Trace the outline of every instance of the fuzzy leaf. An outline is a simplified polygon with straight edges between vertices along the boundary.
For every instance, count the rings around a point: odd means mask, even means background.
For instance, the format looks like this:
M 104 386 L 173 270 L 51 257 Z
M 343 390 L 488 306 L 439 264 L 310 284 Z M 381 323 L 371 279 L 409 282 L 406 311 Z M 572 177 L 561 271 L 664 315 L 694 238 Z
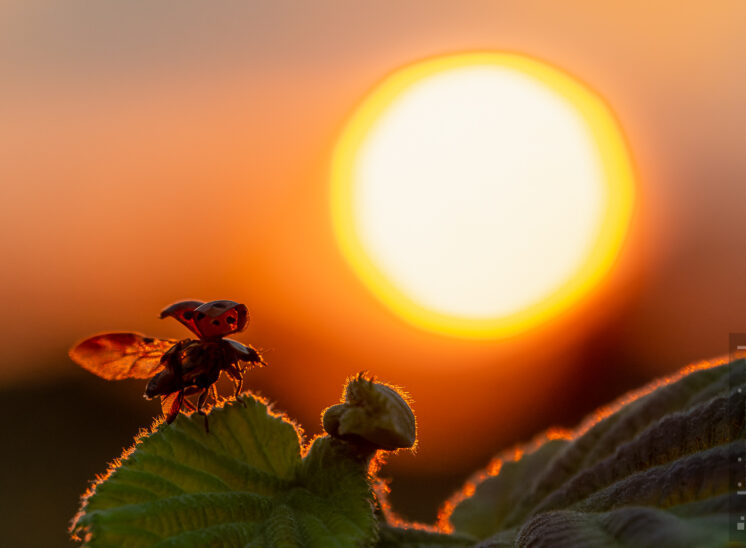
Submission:
M 568 511 L 556 511 L 540 514 L 522 528 L 514 544 L 521 547 L 548 546 L 588 546 L 661 547 L 708 547 L 727 546 L 729 538 L 729 519 L 726 506 L 720 512 L 698 514 L 688 517 L 676 516 L 676 506 L 665 510 L 656 508 L 637 506 L 625 506 L 612 511 L 599 513 Z M 490 542 L 482 546 L 499 546 Z
M 73 524 L 73 532 L 92 547 L 189 547 L 356 546 L 370 544 L 377 537 L 365 462 L 351 455 L 346 444 L 326 437 L 316 439 L 305 457 L 301 457 L 301 442 L 295 426 L 288 420 L 272 413 L 263 401 L 243 395 L 241 401 L 214 408 L 209 416 L 210 432 L 205 432 L 202 416 L 181 414 L 171 426 L 159 425 L 151 432 L 143 434 L 98 483 L 93 486 Z
M 551 440 L 541 446 L 535 451 L 525 456 L 516 462 L 508 461 L 502 463 L 498 475 L 483 482 L 478 487 L 478 495 L 463 500 L 454 510 L 450 518 L 451 522 L 456 530 L 480 538 L 485 538 L 498 529 L 512 510 L 516 500 L 519 499 L 526 487 L 546 465 L 549 460 L 554 456 L 569 442 L 565 440 Z
M 729 364 L 699 369 L 654 384 L 625 398 L 616 405 L 603 410 L 576 431 L 572 439 L 550 441 L 530 449 L 515 463 L 505 458 L 497 476 L 483 473 L 469 498 L 458 500 L 448 518 L 455 532 L 483 539 L 479 546 L 652 546 L 722 546 L 728 541 L 730 512 L 746 511 L 746 503 L 734 494 L 734 478 L 743 476 L 743 464 L 733 457 L 743 451 L 746 428 L 746 385 L 732 382 L 736 378 L 743 380 L 746 375 L 734 375 L 736 368 L 743 373 L 746 362 L 739 360 Z

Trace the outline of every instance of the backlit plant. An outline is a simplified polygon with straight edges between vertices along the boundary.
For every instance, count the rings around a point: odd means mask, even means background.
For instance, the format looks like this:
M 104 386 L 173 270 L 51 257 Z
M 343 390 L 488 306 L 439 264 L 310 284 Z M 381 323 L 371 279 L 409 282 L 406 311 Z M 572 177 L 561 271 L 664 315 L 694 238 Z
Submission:
M 195 413 L 178 415 L 171 426 L 157 420 L 90 488 L 70 529 L 73 536 L 91 547 L 134 546 L 381 546 L 394 547 L 475 546 L 725 546 L 729 540 L 729 515 L 744 509 L 730 481 L 741 465 L 733 457 L 744 445 L 746 400 L 743 383 L 732 383 L 734 369 L 744 370 L 744 360 L 698 364 L 622 398 L 615 404 L 597 411 L 575 431 L 550 430 L 526 446 L 518 446 L 497 457 L 442 506 L 437 524 L 429 526 L 401 521 L 390 509 L 377 471 L 386 452 L 414 446 L 416 440 L 415 419 L 404 394 L 399 389 L 360 375 L 348 380 L 342 402 L 326 409 L 322 421 L 327 434 L 305 442 L 300 429 L 261 398 L 248 394 L 216 404 L 209 412 L 209 434 Z M 484 423 L 485 435 L 489 435 L 489 420 Z

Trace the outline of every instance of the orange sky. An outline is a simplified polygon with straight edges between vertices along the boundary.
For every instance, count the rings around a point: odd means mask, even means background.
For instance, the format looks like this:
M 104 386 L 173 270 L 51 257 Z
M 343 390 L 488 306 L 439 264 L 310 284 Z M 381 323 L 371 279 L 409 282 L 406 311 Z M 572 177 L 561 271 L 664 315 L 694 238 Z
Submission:
M 742 204 L 746 204 L 741 128 L 746 127 L 746 3 L 717 2 L 695 11 L 694 3 L 592 2 L 320 2 L 222 6 L 207 15 L 203 3 L 194 1 L 171 7 L 152 5 L 147 17 L 127 3 L 118 4 L 7 2 L 0 5 L 0 250 L 4 311 L 0 324 L 0 383 L 29 382 L 41 373 L 63 375 L 73 366 L 63 354 L 75 339 L 106 329 L 131 329 L 164 336 L 186 335 L 179 325 L 156 320 L 158 310 L 174 300 L 227 298 L 247 303 L 254 320 L 242 339 L 265 349 L 271 367 L 255 375 L 264 393 L 316 431 L 320 409 L 338 399 L 344 378 L 364 368 L 411 391 L 421 424 L 419 465 L 435 469 L 464 457 L 463 445 L 449 442 L 456 435 L 475 449 L 495 449 L 531 422 L 532 410 L 550 408 L 555 395 L 573 382 L 574 361 L 599 337 L 613 352 L 623 352 L 642 378 L 674 370 L 687 361 L 726 352 L 728 331 L 746 331 L 746 292 Z M 589 299 L 549 325 L 508 341 L 476 342 L 448 338 L 413 329 L 380 305 L 351 273 L 334 244 L 328 207 L 328 166 L 334 140 L 351 110 L 383 76 L 402 65 L 431 55 L 475 49 L 520 51 L 559 66 L 597 90 L 618 114 L 637 163 L 641 198 L 630 237 L 615 271 Z

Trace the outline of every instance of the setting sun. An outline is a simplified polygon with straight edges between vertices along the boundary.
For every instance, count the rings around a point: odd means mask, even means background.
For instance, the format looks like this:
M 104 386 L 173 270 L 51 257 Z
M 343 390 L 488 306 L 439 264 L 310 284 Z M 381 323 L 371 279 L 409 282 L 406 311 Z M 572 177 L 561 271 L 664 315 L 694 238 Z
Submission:
M 524 56 L 499 53 L 473 53 L 436 58 L 396 71 L 371 92 L 351 118 L 336 147 L 332 167 L 332 209 L 336 235 L 345 257 L 373 293 L 412 325 L 463 337 L 496 337 L 515 334 L 551 318 L 588 293 L 610 268 L 621 248 L 633 207 L 634 182 L 631 162 L 621 129 L 607 106 L 595 93 L 559 70 Z

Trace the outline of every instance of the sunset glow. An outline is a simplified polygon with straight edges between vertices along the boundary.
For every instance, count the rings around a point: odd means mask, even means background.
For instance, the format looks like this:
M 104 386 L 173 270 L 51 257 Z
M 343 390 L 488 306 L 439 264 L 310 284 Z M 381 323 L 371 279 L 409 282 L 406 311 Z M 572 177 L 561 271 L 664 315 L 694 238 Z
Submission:
M 333 163 L 332 209 L 337 238 L 346 258 L 373 293 L 406 320 L 420 327 L 465 337 L 494 337 L 517 333 L 552 317 L 585 295 L 612 266 L 626 234 L 633 203 L 633 172 L 622 133 L 606 105 L 590 90 L 560 71 L 526 57 L 496 53 L 477 53 L 438 58 L 404 68 L 384 80 L 358 108 L 339 140 Z

